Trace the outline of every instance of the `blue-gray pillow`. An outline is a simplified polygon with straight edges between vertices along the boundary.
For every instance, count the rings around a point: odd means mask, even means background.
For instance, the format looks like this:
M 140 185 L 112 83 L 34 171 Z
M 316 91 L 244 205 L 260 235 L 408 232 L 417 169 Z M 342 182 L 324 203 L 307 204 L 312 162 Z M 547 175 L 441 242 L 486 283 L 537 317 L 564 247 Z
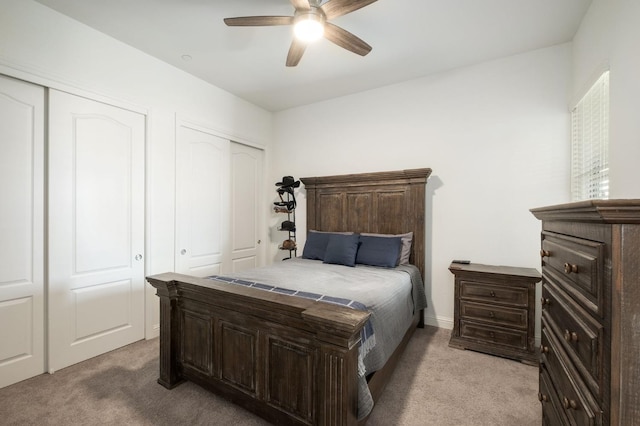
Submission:
M 353 232 L 332 232 L 309 230 L 303 251 L 302 258 L 317 260 L 324 260 L 324 255 L 329 239 L 332 234 L 349 235 L 353 235 Z
M 368 265 L 392 268 L 398 266 L 400 254 L 402 247 L 402 241 L 401 237 L 390 237 L 368 236 L 360 235 L 359 240 L 360 244 L 357 252 L 356 263 Z
M 319 260 L 324 260 L 324 256 L 329 239 L 331 234 L 323 232 L 309 231 L 304 247 L 302 257 L 306 259 Z
M 413 232 L 409 232 L 404 234 L 387 234 L 365 233 L 360 234 L 366 236 L 372 236 L 383 237 L 387 238 L 400 237 L 402 241 L 402 247 L 400 255 L 399 264 L 409 264 L 410 259 L 412 242 L 413 236 Z
M 355 262 L 359 243 L 359 235 L 357 234 L 348 235 L 338 234 L 331 234 L 324 255 L 324 263 L 338 264 L 352 267 L 355 266 Z

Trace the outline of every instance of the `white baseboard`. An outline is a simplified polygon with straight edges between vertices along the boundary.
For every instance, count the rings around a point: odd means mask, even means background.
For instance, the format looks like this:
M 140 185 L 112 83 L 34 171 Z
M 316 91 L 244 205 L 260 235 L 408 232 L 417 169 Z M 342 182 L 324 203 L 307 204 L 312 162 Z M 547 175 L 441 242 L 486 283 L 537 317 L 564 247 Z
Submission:
M 425 315 L 425 324 L 427 325 L 451 330 L 453 327 L 453 319 L 444 317 L 437 317 Z
M 151 326 L 149 330 L 148 328 L 145 336 L 145 340 L 148 340 L 159 337 L 160 333 L 160 325 L 161 324 L 157 323 Z

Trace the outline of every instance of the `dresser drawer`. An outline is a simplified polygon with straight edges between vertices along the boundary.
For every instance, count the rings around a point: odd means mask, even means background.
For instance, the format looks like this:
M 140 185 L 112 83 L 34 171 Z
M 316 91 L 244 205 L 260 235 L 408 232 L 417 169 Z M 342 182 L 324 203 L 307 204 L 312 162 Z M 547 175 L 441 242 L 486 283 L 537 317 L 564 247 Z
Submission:
M 465 300 L 460 300 L 460 312 L 463 319 L 487 321 L 492 324 L 503 326 L 514 327 L 526 329 L 528 325 L 528 311 L 524 308 L 514 308 L 473 302 Z
M 461 337 L 469 339 L 481 340 L 487 343 L 509 347 L 522 350 L 528 349 L 527 342 L 527 332 L 525 331 L 495 327 L 464 320 L 460 320 L 460 331 Z
M 604 327 L 585 312 L 574 302 L 562 296 L 561 291 L 545 282 L 542 289 L 543 309 L 543 317 L 559 338 L 565 350 L 575 361 L 577 369 L 582 373 L 593 392 L 600 395 L 601 391 L 603 371 Z
M 514 306 L 528 307 L 528 289 L 521 287 L 510 287 L 477 282 L 476 281 L 460 280 L 460 298 L 478 301 L 482 302 L 501 303 Z
M 603 297 L 604 251 L 605 245 L 601 243 L 548 232 L 542 232 L 542 248 L 541 253 L 542 257 L 544 274 L 552 277 L 566 291 L 579 301 L 584 307 L 602 317 L 604 316 L 604 302 Z
M 566 354 L 561 347 L 559 341 L 543 319 L 542 336 L 542 345 L 547 348 L 541 354 L 541 366 L 548 369 L 552 384 L 557 393 L 561 408 L 571 424 L 589 426 L 602 426 L 602 411 L 593 395 L 589 393 Z
M 539 385 L 540 392 L 539 390 L 538 398 L 542 405 L 542 424 L 546 426 L 556 426 L 569 424 L 557 394 L 553 387 L 551 379 L 548 372 L 544 366 L 540 366 Z

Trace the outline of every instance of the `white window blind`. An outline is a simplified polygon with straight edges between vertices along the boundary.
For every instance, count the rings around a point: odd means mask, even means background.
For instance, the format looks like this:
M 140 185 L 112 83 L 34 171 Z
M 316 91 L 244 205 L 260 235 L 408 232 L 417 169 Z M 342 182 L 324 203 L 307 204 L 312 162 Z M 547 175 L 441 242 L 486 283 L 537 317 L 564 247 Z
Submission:
M 572 152 L 571 157 L 571 186 L 572 200 L 576 201 L 591 199 L 607 199 L 609 195 L 609 163 L 608 159 L 609 131 L 609 72 L 606 71 L 572 110 L 571 117 L 572 134 L 571 139 Z

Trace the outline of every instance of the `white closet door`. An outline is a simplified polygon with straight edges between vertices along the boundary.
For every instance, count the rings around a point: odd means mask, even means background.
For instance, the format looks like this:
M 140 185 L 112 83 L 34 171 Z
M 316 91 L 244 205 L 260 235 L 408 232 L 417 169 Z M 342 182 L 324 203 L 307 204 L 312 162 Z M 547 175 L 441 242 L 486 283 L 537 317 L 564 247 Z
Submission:
M 27 83 L 0 76 L 0 291 L 0 388 L 45 372 L 44 337 L 43 271 L 44 264 L 44 88 Z
M 230 150 L 230 141 L 219 137 L 204 129 L 179 122 L 177 139 L 176 190 L 176 272 L 197 276 L 205 276 L 220 273 L 227 269 L 225 255 L 228 250 L 230 234 L 228 225 L 230 184 L 229 174 Z
M 144 165 L 145 119 L 143 115 L 87 99 L 52 90 L 50 94 L 49 121 L 49 330 L 50 372 L 144 338 Z
M 233 273 L 263 265 L 263 247 L 262 240 L 263 219 L 268 213 L 269 206 L 264 203 L 262 197 L 263 151 L 252 147 L 232 142 L 231 147 L 231 231 L 231 269 Z

